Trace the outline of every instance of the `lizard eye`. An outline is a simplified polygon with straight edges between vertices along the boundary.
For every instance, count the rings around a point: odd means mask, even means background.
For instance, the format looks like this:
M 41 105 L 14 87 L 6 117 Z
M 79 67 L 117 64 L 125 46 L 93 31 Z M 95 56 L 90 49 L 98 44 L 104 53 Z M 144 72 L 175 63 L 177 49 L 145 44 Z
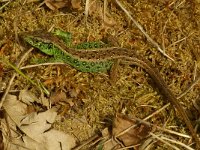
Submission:
M 33 41 L 36 43 L 40 42 L 36 39 Z

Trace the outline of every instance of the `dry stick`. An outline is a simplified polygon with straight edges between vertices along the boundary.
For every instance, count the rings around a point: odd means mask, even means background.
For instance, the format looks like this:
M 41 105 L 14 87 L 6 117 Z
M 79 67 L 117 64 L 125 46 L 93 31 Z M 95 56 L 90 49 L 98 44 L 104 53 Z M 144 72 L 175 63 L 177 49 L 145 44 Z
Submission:
M 151 136 L 155 138 L 164 143 L 170 147 L 177 150 L 181 150 L 175 146 L 174 146 L 170 144 L 164 140 L 160 138 L 158 138 L 160 137 L 152 133 L 150 133 Z
M 139 144 L 131 146 L 127 146 L 122 148 L 115 149 L 118 150 L 126 150 L 132 148 L 136 148 L 134 147 L 139 146 Z
M 183 37 L 183 38 L 178 40 L 167 46 L 167 48 L 168 48 L 178 43 L 183 41 L 184 40 L 185 40 L 191 36 L 194 32 L 188 35 L 189 36 Z
M 0 7 L 0 11 L 5 7 L 12 1 L 10 0 L 7 2 L 7 3 Z
M 52 62 L 48 63 L 44 63 L 32 65 L 30 65 L 24 66 L 19 68 L 22 70 L 32 68 L 42 66 L 56 65 L 66 65 L 66 63 L 59 62 L 55 62 L 51 63 Z
M 172 140 L 166 137 L 161 136 L 163 137 L 160 138 L 166 141 L 171 141 L 169 142 L 174 143 L 183 147 L 184 147 L 189 150 L 195 150 L 193 148 L 189 147 L 189 146 L 182 143 L 178 141 Z
M 167 55 L 164 50 L 162 50 L 158 44 L 159 43 L 157 43 L 146 33 L 141 25 L 132 17 L 129 13 L 122 5 L 118 0 L 115 0 L 116 2 L 120 7 L 126 14 L 133 22 L 140 31 L 144 34 L 148 41 L 150 41 L 162 54 L 171 60 L 174 61 L 174 59 Z
M 163 141 L 163 140 L 167 140 L 165 141 L 164 142 L 165 143 L 167 143 L 166 141 L 170 141 L 170 142 L 175 143 L 188 149 L 189 150 L 194 150 L 194 149 L 185 144 L 178 141 L 178 142 L 174 140 L 172 140 L 168 138 L 163 136 L 159 138 L 156 134 L 157 139 L 163 142 Z M 155 125 L 153 125 L 153 126 L 162 131 L 177 135 L 187 138 L 191 138 L 191 137 L 187 135 L 181 134 L 177 132 L 163 128 Z M 151 126 L 152 124 L 140 119 L 136 118 L 133 118 L 136 120 L 144 124 Z M 153 133 L 151 131 L 150 134 L 151 135 L 154 137 L 155 137 Z M 170 144 L 171 145 L 167 144 L 168 145 L 174 147 L 174 146 Z
M 89 8 L 89 4 L 90 0 L 86 0 L 85 7 L 85 21 L 87 21 L 88 14 Z
M 171 130 L 161 127 L 158 126 L 153 124 L 146 121 L 148 117 L 147 117 L 143 119 L 141 119 L 134 117 L 133 119 L 141 123 L 145 124 L 149 126 L 153 126 L 158 129 L 162 131 L 167 132 L 171 134 L 177 135 L 182 137 L 190 139 L 191 137 L 191 136 L 184 134 Z
M 195 59 L 194 66 L 194 73 L 193 80 L 197 79 L 196 78 L 197 72 L 198 67 L 197 62 Z
M 6 99 L 6 97 L 14 80 L 15 76 L 16 78 L 16 73 L 14 73 L 10 80 L 6 89 L 2 97 L 0 104 L 0 109 L 1 109 L 3 104 Z M 32 48 L 30 49 L 25 53 L 17 64 L 16 65 L 18 69 L 19 67 L 25 59 L 29 53 L 34 49 Z
M 73 148 L 73 150 L 79 150 L 84 147 L 84 146 L 88 144 L 92 141 L 100 137 L 98 135 L 94 135 L 94 136 L 85 141 L 85 142 L 77 147 Z
M 106 15 L 108 2 L 107 0 L 104 0 L 103 13 L 103 22 L 105 22 Z

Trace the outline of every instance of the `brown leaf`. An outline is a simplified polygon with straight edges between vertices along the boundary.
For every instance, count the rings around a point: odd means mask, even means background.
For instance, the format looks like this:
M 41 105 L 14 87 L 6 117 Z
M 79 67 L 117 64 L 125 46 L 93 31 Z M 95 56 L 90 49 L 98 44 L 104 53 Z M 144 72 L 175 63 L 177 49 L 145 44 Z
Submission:
M 27 108 L 27 114 L 31 114 L 30 113 L 36 112 L 36 110 L 34 106 L 32 105 L 28 105 Z
M 117 149 L 115 148 L 121 148 L 117 145 L 119 144 L 114 140 L 109 140 L 109 141 L 104 143 L 103 145 L 103 149 L 108 150 L 112 150 L 113 148 Z M 111 138 L 111 136 L 108 128 L 106 128 L 101 131 L 103 132 L 101 132 L 104 139 L 107 140 L 110 138 Z
M 110 27 L 114 27 L 116 24 L 116 22 L 113 17 L 110 16 L 112 15 L 104 15 L 104 25 Z M 108 14 L 107 12 L 106 14 Z M 109 17 L 108 18 L 108 16 L 109 16 Z
M 128 130 L 128 131 L 117 137 L 117 139 L 123 143 L 125 147 L 126 146 L 130 146 L 134 145 L 139 144 L 141 143 L 143 139 L 147 137 L 151 129 L 150 127 L 144 124 L 136 122 L 137 121 L 132 120 L 126 116 L 125 116 L 121 114 L 117 114 L 115 120 L 114 118 L 112 134 L 115 136 L 116 136 L 128 128 L 132 126 L 137 125 L 135 128 L 132 128 Z
M 62 8 L 68 6 L 69 6 L 69 1 L 67 0 L 46 0 L 44 1 L 47 7 L 52 10 L 56 10 L 60 8 Z
M 9 43 L 5 42 L 7 41 L 2 41 L 0 44 L 0 56 L 6 55 L 3 53 L 6 52 L 9 47 Z
M 54 93 L 50 96 L 50 100 L 52 104 L 55 104 L 62 101 L 66 101 L 67 97 L 66 98 L 66 93 L 65 93 L 61 91 L 58 91 Z
M 81 4 L 81 0 L 71 0 L 72 8 L 80 10 L 82 9 Z
M 97 14 L 100 15 L 102 17 L 103 8 L 100 2 L 98 1 L 94 1 L 90 3 L 89 6 L 88 12 L 90 16 L 91 15 Z
M 38 102 L 38 98 L 31 92 L 25 89 L 23 90 L 21 90 L 19 94 L 19 99 L 26 104 L 31 105 L 31 103 L 36 102 L 34 101 Z

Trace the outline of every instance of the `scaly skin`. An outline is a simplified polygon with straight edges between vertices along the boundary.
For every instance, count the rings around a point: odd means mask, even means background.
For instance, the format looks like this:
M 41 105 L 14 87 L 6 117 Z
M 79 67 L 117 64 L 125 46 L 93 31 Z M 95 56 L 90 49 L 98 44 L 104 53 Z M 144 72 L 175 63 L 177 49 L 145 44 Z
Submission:
M 83 72 L 100 72 L 105 71 L 110 69 L 113 64 L 115 60 L 128 61 L 130 62 L 130 64 L 138 66 L 142 68 L 149 74 L 156 84 L 158 88 L 165 98 L 170 101 L 171 104 L 177 109 L 179 113 L 182 117 L 191 133 L 196 143 L 198 150 L 200 146 L 199 140 L 195 132 L 190 120 L 181 105 L 178 101 L 175 96 L 170 90 L 157 69 L 153 67 L 153 66 L 149 61 L 138 55 L 132 50 L 124 48 L 107 48 L 87 50 L 80 50 L 66 47 L 63 41 L 58 38 L 50 33 L 38 32 L 31 32 L 33 33 L 28 33 L 23 36 L 24 40 L 33 46 L 39 49 L 43 52 L 48 55 L 53 55 L 55 58 L 64 62 Z

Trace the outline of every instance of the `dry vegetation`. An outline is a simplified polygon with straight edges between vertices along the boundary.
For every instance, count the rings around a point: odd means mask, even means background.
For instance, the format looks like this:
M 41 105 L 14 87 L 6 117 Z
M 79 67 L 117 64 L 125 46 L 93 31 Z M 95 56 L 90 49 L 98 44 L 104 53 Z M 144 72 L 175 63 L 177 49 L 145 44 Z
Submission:
M 85 1 L 73 0 L 57 4 L 55 1 L 40 1 L 26 0 L 4 1 L 0 0 L 0 57 L 4 57 L 12 63 L 18 64 L 25 53 L 27 55 L 19 67 L 30 65 L 30 59 L 35 58 L 48 57 L 35 49 L 28 53 L 27 52 L 30 47 L 20 37 L 24 32 L 38 30 L 49 30 L 53 28 L 59 28 L 65 31 L 71 32 L 73 36 L 73 43 L 79 43 L 87 41 L 118 41 L 110 44 L 133 49 L 140 55 L 150 60 L 154 66 L 160 70 L 160 72 L 172 91 L 177 96 L 187 89 L 199 75 L 200 45 L 200 3 L 196 0 L 191 1 L 165 0 L 148 0 L 150 1 L 129 0 L 123 1 L 123 6 L 131 15 L 144 29 L 153 40 L 157 42 L 174 61 L 171 60 L 158 51 L 147 39 L 120 7 L 115 2 L 115 0 L 104 1 L 96 0 L 91 4 L 89 1 L 88 16 L 84 16 L 85 6 Z M 22 70 L 24 74 L 34 80 L 43 84 L 51 94 L 50 97 L 44 94 L 23 77 L 17 73 L 10 87 L 10 94 L 18 96 L 21 90 L 27 90 L 39 99 L 45 98 L 51 101 L 53 107 L 60 108 L 56 111 L 59 113 L 53 128 L 75 136 L 77 147 L 92 137 L 94 137 L 99 140 L 100 136 L 94 136 L 111 127 L 117 112 L 126 114 L 128 116 L 143 119 L 158 110 L 168 103 L 160 94 L 152 84 L 150 77 L 139 67 L 123 64 L 118 67 L 118 75 L 117 80 L 114 84 L 110 82 L 109 74 L 105 73 L 94 74 L 90 73 L 82 73 L 67 65 L 55 65 L 39 66 L 32 68 Z M 139 142 L 141 146 L 151 149 L 173 149 L 172 146 L 176 146 L 182 149 L 181 146 L 172 142 L 167 144 L 160 141 L 164 137 L 183 143 L 188 146 L 192 143 L 190 139 L 182 136 L 190 134 L 179 114 L 175 112 L 172 106 L 168 105 L 166 108 L 152 116 L 147 120 L 149 123 L 178 132 L 183 135 L 173 135 L 168 132 L 164 132 L 160 129 L 151 129 L 151 133 L 148 137 L 149 143 L 145 142 Z M 199 119 L 200 108 L 199 103 L 199 98 L 200 86 L 198 83 L 179 99 L 182 105 L 195 125 L 195 121 Z M 3 96 L 4 92 L 9 85 L 11 78 L 15 72 L 7 63 L 0 63 L 0 100 Z M 33 102 L 27 109 L 27 113 L 40 112 L 46 111 L 49 107 Z M 99 143 L 92 141 L 80 149 L 95 149 Z

